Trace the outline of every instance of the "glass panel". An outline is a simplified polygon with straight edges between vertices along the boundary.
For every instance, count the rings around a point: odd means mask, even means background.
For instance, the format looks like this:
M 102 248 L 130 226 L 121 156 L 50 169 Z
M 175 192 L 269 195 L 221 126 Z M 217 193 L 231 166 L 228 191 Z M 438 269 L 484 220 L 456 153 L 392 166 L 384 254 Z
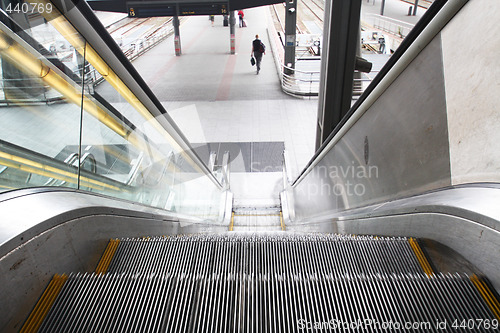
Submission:
M 0 49 L 2 82 L 0 148 L 0 191 L 37 186 L 66 186 L 104 194 L 207 219 L 218 219 L 221 190 L 208 175 L 194 154 L 181 148 L 187 146 L 179 142 L 179 136 L 164 117 L 156 118 L 77 31 L 51 3 L 40 0 L 37 5 L 52 9 L 40 15 L 28 15 L 22 10 L 31 8 L 22 3 L 8 4 L 5 10 L 12 18 L 0 12 Z
M 87 87 L 87 93 L 84 105 L 82 149 L 94 157 L 97 165 L 97 173 L 127 185 L 121 187 L 121 192 L 115 194 L 111 188 L 103 188 L 103 193 L 125 197 L 141 203 L 169 210 L 211 219 L 216 218 L 219 212 L 220 192 L 193 161 L 192 157 L 180 147 L 163 125 L 166 119 L 153 117 L 135 96 L 111 70 L 107 68 L 106 80 Z M 89 58 L 90 73 L 97 70 L 93 65 L 100 66 L 100 57 Z M 107 113 L 107 118 L 97 116 L 89 111 L 96 108 Z M 85 54 L 94 54 L 92 47 L 88 46 Z
M 83 63 L 74 58 L 72 62 L 64 62 L 52 55 L 45 46 L 65 39 L 54 30 L 49 34 L 39 33 L 40 27 L 48 25 L 34 21 L 35 28 L 31 28 L 31 22 L 25 14 L 13 12 L 10 20 L 4 16 L 1 20 L 9 25 L 0 24 L 0 71 L 1 78 L 0 101 L 0 191 L 37 186 L 58 186 L 77 187 L 79 134 L 81 113 L 79 105 L 64 93 L 69 90 L 79 91 L 79 76 L 73 73 Z M 44 44 L 34 39 L 33 35 L 45 35 Z M 69 45 L 66 49 L 69 55 L 75 52 Z
M 208 177 L 195 156 L 189 151 L 183 150 L 175 130 L 166 130 L 170 125 L 164 117 L 156 118 L 77 31 L 51 3 L 41 1 L 32 6 L 25 3 L 8 3 L 4 9 L 10 16 L 1 13 L 0 33 L 1 79 L 2 77 L 0 124 L 0 191 L 37 186 L 63 186 L 101 193 L 169 210 L 198 216 L 205 219 L 217 219 L 219 212 L 220 188 Z M 28 15 L 27 11 L 36 5 L 46 9 L 41 15 Z

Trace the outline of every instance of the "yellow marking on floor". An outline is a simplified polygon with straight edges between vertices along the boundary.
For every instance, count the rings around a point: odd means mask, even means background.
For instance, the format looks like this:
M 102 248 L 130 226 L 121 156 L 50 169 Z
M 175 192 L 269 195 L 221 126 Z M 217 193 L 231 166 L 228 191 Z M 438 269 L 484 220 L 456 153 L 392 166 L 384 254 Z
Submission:
M 108 244 L 104 253 L 95 271 L 98 274 L 102 274 L 106 273 L 108 269 L 112 259 L 116 251 L 120 241 L 117 239 L 111 239 Z
M 23 326 L 20 331 L 21 333 L 30 332 L 36 332 L 40 327 L 60 292 L 62 288 L 68 277 L 65 274 L 61 275 L 56 274 L 54 276 L 42 295 L 38 302 Z
M 500 320 L 500 304 L 498 300 L 493 294 L 485 282 L 481 280 L 478 276 L 474 274 L 470 278 L 470 279 L 473 283 L 481 295 L 488 305 L 490 309 L 496 318 L 496 319 Z
M 234 216 L 235 216 L 234 212 L 232 212 L 231 219 L 229 227 L 229 231 L 233 231 L 234 225 Z
M 409 241 L 410 245 L 412 248 L 424 272 L 427 276 L 432 276 L 434 273 L 428 261 L 420 247 L 418 243 L 414 238 L 410 238 Z
M 286 227 L 285 226 L 282 212 L 280 211 L 279 217 L 280 215 L 280 220 L 281 230 L 284 231 L 286 230 Z

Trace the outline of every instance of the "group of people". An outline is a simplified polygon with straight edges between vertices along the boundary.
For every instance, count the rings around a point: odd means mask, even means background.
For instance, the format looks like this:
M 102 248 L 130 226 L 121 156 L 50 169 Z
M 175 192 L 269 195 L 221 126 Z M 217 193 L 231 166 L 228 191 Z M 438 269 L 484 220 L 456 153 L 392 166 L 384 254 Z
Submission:
M 239 10 L 238 12 L 239 20 L 239 28 L 246 27 L 246 23 L 244 19 L 244 14 L 243 10 Z M 211 22 L 212 26 L 214 26 L 215 16 L 216 15 L 209 15 L 209 19 Z M 224 17 L 227 18 L 227 15 Z

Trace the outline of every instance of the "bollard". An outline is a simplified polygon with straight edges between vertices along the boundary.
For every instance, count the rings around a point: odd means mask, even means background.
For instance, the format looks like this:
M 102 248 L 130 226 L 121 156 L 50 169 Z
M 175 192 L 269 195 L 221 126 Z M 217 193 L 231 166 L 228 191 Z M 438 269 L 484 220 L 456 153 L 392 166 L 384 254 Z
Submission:
M 411 6 L 410 5 L 408 12 L 408 16 L 411 16 L 412 15 L 412 11 L 413 7 Z
M 230 39 L 230 50 L 231 54 L 235 54 L 235 35 L 233 34 L 231 34 Z

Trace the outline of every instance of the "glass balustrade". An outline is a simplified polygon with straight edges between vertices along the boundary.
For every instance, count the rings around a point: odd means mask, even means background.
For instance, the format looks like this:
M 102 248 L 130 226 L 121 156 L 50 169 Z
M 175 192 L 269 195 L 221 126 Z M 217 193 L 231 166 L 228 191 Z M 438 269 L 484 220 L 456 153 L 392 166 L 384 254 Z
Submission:
M 2 3 L 0 30 L 0 192 L 18 189 L 47 186 L 68 187 L 107 195 L 206 219 L 218 218 L 222 186 L 184 142 L 179 140 L 179 135 L 164 124 L 170 120 L 161 116 L 154 116 L 146 106 L 148 102 L 137 98 L 139 94 L 128 87 L 103 58 L 52 3 L 42 0 L 32 2 Z M 105 80 L 96 80 L 96 73 Z

